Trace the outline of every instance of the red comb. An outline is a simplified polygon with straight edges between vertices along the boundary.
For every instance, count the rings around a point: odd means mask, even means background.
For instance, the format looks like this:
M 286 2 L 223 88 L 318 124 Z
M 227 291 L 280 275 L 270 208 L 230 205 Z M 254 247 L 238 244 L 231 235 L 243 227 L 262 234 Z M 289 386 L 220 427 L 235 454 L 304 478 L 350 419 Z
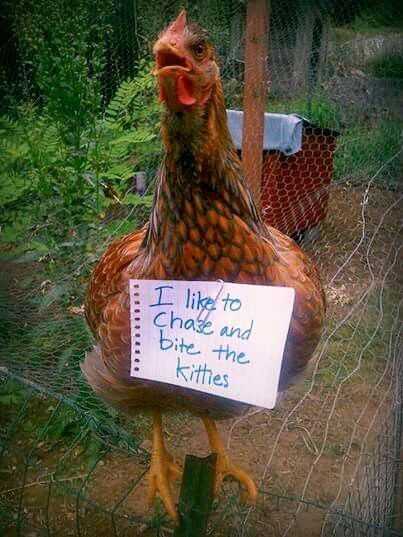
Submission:
M 182 33 L 184 30 L 186 26 L 186 11 L 184 8 L 179 14 L 175 21 L 171 23 L 169 27 L 169 31 L 176 33 Z

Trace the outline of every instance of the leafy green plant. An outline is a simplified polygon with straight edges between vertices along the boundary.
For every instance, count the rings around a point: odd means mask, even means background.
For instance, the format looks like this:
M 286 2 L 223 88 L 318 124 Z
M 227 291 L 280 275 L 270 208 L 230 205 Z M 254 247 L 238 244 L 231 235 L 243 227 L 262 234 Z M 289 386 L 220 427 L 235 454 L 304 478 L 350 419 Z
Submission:
M 39 187 L 43 190 L 45 185 L 50 191 L 46 195 L 53 195 L 59 199 L 58 210 L 61 220 L 68 216 L 72 222 L 78 221 L 82 205 L 88 209 L 91 205 L 88 194 L 96 189 L 96 184 L 90 182 L 86 175 L 88 152 L 93 141 L 96 124 L 102 105 L 101 80 L 105 63 L 103 41 L 109 30 L 106 20 L 107 7 L 104 3 L 102 8 L 94 1 L 79 0 L 73 3 L 57 0 L 50 4 L 44 1 L 19 0 L 16 6 L 16 24 L 20 41 L 20 53 L 26 68 L 31 70 L 34 89 L 40 94 L 40 112 L 41 120 L 51 126 L 58 149 L 57 159 L 53 161 L 54 167 L 46 174 L 40 174 L 44 179 Z M 35 166 L 36 149 L 31 146 L 28 151 Z M 42 140 L 37 146 L 43 148 L 46 142 Z
M 19 0 L 16 4 L 16 23 L 20 44 L 20 53 L 26 66 L 30 66 L 33 76 L 34 87 L 39 91 L 41 99 L 51 120 L 55 123 L 66 146 L 79 149 L 81 135 L 93 121 L 100 108 L 100 79 L 104 66 L 103 38 L 108 35 L 110 29 L 106 21 L 106 14 L 111 5 L 108 1 L 100 7 L 95 0 L 78 0 L 72 3 L 61 0 L 56 0 L 50 4 L 43 0 Z
M 99 124 L 99 134 L 97 143 L 90 155 L 91 168 L 96 169 L 102 181 L 112 182 L 118 189 L 122 196 L 127 189 L 126 181 L 133 176 L 134 171 L 147 171 L 152 172 L 159 160 L 161 149 L 160 143 L 157 138 L 160 110 L 156 99 L 154 78 L 151 73 L 151 62 L 145 60 L 139 63 L 136 77 L 125 81 L 121 84 L 106 110 L 103 119 Z
M 20 384 L 15 381 L 9 380 L 8 382 L 4 382 L 4 385 L 0 385 L 0 406 L 7 407 L 17 406 L 22 403 L 23 397 L 23 388 Z
M 149 62 L 141 62 L 138 67 L 138 76 L 134 79 L 123 82 L 104 113 L 99 113 L 94 125 L 82 133 L 82 142 L 87 148 L 84 154 L 72 156 L 72 148 L 60 132 L 56 121 L 50 118 L 47 106 L 42 110 L 29 104 L 19 107 L 17 119 L 0 118 L 0 149 L 4 157 L 0 175 L 0 222 L 3 240 L 12 241 L 17 240 L 23 230 L 33 225 L 35 237 L 41 241 L 36 231 L 43 229 L 46 248 L 58 257 L 65 254 L 59 246 L 60 242 L 72 230 L 81 237 L 81 244 L 84 249 L 89 231 L 78 232 L 81 224 L 90 225 L 97 215 L 109 214 L 108 206 L 114 204 L 141 205 L 148 214 L 151 198 L 141 198 L 131 192 L 132 183 L 131 179 L 135 171 L 147 171 L 150 179 L 160 159 L 161 148 L 157 136 L 159 125 L 159 108 L 155 96 L 155 86 Z M 44 255 L 42 247 L 38 249 L 31 241 L 26 247 L 34 246 L 40 258 Z M 115 190 L 112 199 L 107 198 L 110 186 Z M 85 185 L 77 186 L 78 175 L 85 181 Z M 79 239 L 72 241 L 77 249 Z
M 35 192 L 48 196 L 52 194 L 50 175 L 54 176 L 63 156 L 56 128 L 29 103 L 20 107 L 18 111 L 19 115 L 19 120 L 12 120 L 6 117 L 0 118 L 0 146 L 3 156 L 2 168 L 0 172 L 2 179 L 0 186 L 0 205 L 5 208 L 7 204 L 19 202 L 23 204 L 26 197 Z

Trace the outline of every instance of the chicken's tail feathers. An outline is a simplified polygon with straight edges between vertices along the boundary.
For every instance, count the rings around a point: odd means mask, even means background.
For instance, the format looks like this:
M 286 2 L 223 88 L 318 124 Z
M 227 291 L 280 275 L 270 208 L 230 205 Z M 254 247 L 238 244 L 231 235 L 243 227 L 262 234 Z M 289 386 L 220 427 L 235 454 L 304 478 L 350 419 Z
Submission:
M 102 352 L 99 346 L 97 344 L 91 351 L 87 352 L 85 359 L 80 365 L 81 370 L 88 383 L 98 395 L 105 399 L 111 404 L 119 407 L 122 402 L 127 399 L 127 385 L 120 382 L 113 376 L 106 366 L 102 356 Z

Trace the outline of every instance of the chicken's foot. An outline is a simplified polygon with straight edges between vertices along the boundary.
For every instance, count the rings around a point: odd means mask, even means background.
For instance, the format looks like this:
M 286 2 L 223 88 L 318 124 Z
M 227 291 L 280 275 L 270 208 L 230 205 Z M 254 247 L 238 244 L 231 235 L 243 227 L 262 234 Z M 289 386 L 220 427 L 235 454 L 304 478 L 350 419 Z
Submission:
M 165 448 L 162 425 L 161 411 L 153 410 L 153 442 L 151 464 L 148 474 L 149 485 L 147 501 L 150 507 L 153 503 L 157 494 L 158 494 L 162 501 L 168 514 L 174 521 L 178 522 L 178 516 L 174 501 L 172 497 L 171 485 L 171 481 L 180 477 L 182 472 L 169 453 Z
M 202 417 L 203 422 L 207 433 L 212 452 L 217 453 L 217 464 L 215 484 L 215 493 L 217 494 L 221 486 L 223 481 L 226 476 L 231 476 L 240 482 L 246 489 L 243 494 L 243 498 L 253 504 L 256 500 L 258 491 L 254 482 L 247 472 L 234 464 L 230 459 L 226 451 L 222 440 L 217 429 L 215 421 L 208 417 Z

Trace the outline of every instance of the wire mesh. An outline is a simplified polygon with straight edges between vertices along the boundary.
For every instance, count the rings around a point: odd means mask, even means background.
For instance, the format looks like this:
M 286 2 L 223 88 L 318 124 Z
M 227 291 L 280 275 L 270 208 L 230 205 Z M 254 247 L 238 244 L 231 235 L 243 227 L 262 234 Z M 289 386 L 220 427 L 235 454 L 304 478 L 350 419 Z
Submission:
M 403 372 L 401 349 L 401 248 L 402 225 L 401 160 L 402 81 L 378 76 L 375 67 L 403 52 L 402 33 L 389 31 L 375 36 L 341 24 L 353 9 L 349 3 L 271 2 L 269 41 L 269 96 L 266 111 L 299 114 L 305 118 L 302 151 L 291 157 L 272 151 L 266 154 L 262 183 L 262 211 L 268 222 L 297 239 L 317 263 L 324 283 L 328 302 L 327 324 L 312 364 L 303 381 L 288 391 L 273 411 L 257 410 L 220 426 L 233 456 L 255 476 L 262 494 L 254 508 L 240 504 L 236 488 L 228 482 L 211 516 L 209 534 L 220 536 L 306 536 L 402 536 L 402 406 Z M 144 476 L 150 456 L 150 424 L 146 415 L 133 420 L 105 406 L 93 393 L 81 376 L 79 365 L 93 342 L 83 319 L 82 301 L 90 269 L 113 238 L 147 222 L 154 176 L 163 152 L 157 140 L 145 157 L 136 153 L 126 163 L 131 174 L 116 184 L 121 168 L 101 178 L 100 186 L 112 201 L 95 222 L 72 226 L 69 238 L 37 252 L 32 245 L 54 222 L 52 214 L 12 241 L 3 240 L 0 285 L 1 470 L 0 527 L 6 535 L 168 535 L 173 530 L 159 506 L 152 514 L 146 512 Z M 101 87 L 105 112 L 119 91 L 132 104 L 140 90 L 150 94 L 150 87 L 135 85 L 141 69 L 147 71 L 151 45 L 156 35 L 185 4 L 192 18 L 208 29 L 217 48 L 228 108 L 242 108 L 245 7 L 244 2 L 133 2 L 114 0 L 95 13 L 109 26 L 106 37 L 97 43 L 106 50 Z M 179 459 L 187 453 L 206 454 L 207 444 L 197 420 L 187 415 L 166 416 L 169 447 Z M 145 194 L 137 195 L 132 183 L 139 172 L 146 172 Z

